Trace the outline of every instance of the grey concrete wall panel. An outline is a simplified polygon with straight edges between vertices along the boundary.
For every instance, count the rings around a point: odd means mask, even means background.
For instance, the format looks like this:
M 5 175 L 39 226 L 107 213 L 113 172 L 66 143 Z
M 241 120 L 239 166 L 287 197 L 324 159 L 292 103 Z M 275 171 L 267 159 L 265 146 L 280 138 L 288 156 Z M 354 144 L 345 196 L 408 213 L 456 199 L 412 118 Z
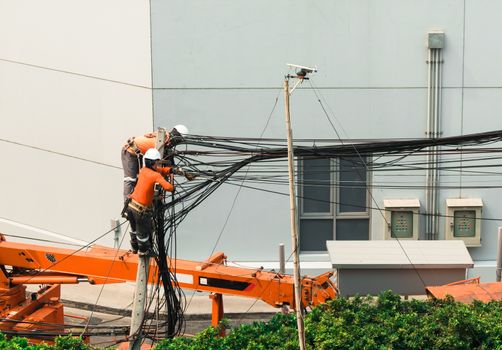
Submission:
M 203 259 L 210 256 L 213 251 L 224 251 L 231 261 L 265 261 L 278 259 L 278 245 L 284 242 L 287 257 L 291 250 L 290 246 L 289 213 L 287 187 L 267 186 L 262 189 L 284 192 L 284 196 L 243 188 L 237 197 L 238 187 L 231 185 L 223 185 L 200 206 L 190 213 L 190 217 L 179 225 L 177 230 L 178 246 L 178 256 L 188 259 Z M 232 210 L 233 200 L 235 199 L 235 205 Z
M 470 0 L 466 2 L 465 33 L 465 87 L 492 87 L 500 89 L 502 85 L 502 70 L 499 69 L 502 58 L 502 47 L 498 38 L 502 30 L 502 23 L 500 20 L 500 13 L 502 13 L 502 2 L 495 0 Z
M 481 221 L 481 247 L 470 247 L 469 251 L 474 260 L 480 261 L 487 260 L 491 260 L 495 261 L 497 245 L 497 234 L 500 224 L 499 220 L 501 216 L 500 207 L 500 195 L 498 187 L 502 185 L 498 169 L 500 163 L 500 159 L 488 159 L 493 158 L 492 154 L 463 155 L 463 165 L 467 167 L 461 173 L 457 170 L 444 170 L 442 173 L 441 186 L 443 187 L 439 195 L 439 209 L 441 214 L 445 216 L 446 204 L 446 199 L 451 198 L 481 198 L 483 201 L 482 216 L 485 220 Z M 440 226 L 441 230 L 439 239 L 444 239 L 445 218 L 440 218 Z M 484 168 L 468 168 L 477 164 L 488 166 Z M 455 163 L 447 165 L 450 167 L 455 167 Z M 460 176 L 462 173 L 462 181 L 460 184 Z M 476 161 L 472 160 L 476 158 L 482 158 Z M 462 189 L 457 188 L 461 183 Z
M 195 134 L 256 137 L 260 135 L 263 131 L 278 95 L 282 97 L 282 90 L 215 90 L 154 90 L 155 126 L 167 126 L 182 122 Z M 391 130 L 402 130 L 390 137 L 420 137 L 425 126 L 420 110 L 407 108 L 413 105 L 424 105 L 424 95 L 418 95 L 412 90 L 399 90 L 377 90 L 373 92 L 365 90 L 348 90 L 322 91 L 330 106 L 337 106 L 336 120 L 331 117 L 336 125 L 343 125 L 347 137 L 384 137 Z M 264 250 L 258 246 L 256 251 L 238 249 L 238 243 L 234 246 L 230 245 L 231 240 L 219 242 L 229 248 L 224 250 L 231 256 L 234 251 L 240 257 L 254 260 L 259 258 L 276 259 L 276 245 L 282 242 L 289 244 L 289 206 L 287 197 L 255 192 L 254 201 L 250 201 L 241 194 L 231 217 L 237 222 L 246 221 L 249 216 L 257 216 L 257 220 L 251 224 L 255 232 L 249 236 L 245 225 L 238 227 L 234 230 L 227 226 L 227 230 L 240 239 L 254 237 L 271 250 Z M 199 208 L 191 214 L 190 219 L 180 227 L 179 241 L 181 249 L 185 246 L 189 255 L 201 252 L 200 248 L 190 244 L 202 236 L 208 243 L 202 246 L 213 244 L 216 235 L 208 236 L 202 233 L 210 228 L 214 230 L 222 224 L 208 225 L 208 221 L 196 219 L 200 216 L 212 220 L 222 220 L 227 213 L 221 208 L 231 204 L 237 188 L 227 189 L 218 189 L 219 204 L 216 200 L 216 193 Z M 312 90 L 298 90 L 293 98 L 292 109 L 294 136 L 298 138 L 307 138 L 313 135 L 323 138 L 337 138 L 317 101 L 312 98 Z M 263 137 L 284 137 L 285 133 L 283 103 L 280 99 Z M 374 225 L 372 231 L 378 240 L 383 225 L 379 224 Z M 284 186 L 271 186 L 272 190 L 288 194 L 288 189 Z M 381 207 L 380 193 L 376 191 L 375 199 Z M 376 220 L 380 220 L 380 213 L 376 211 L 372 213 Z M 396 110 L 407 110 L 405 116 L 395 113 Z M 367 121 L 369 112 L 375 116 Z M 400 125 L 399 129 L 393 129 L 393 125 Z M 382 125 L 390 125 L 387 130 Z M 417 190 L 416 197 L 421 194 Z M 402 191 L 397 191 L 402 196 Z
M 360 269 L 343 269 L 338 271 L 338 284 L 341 296 L 368 295 L 377 295 L 382 292 L 387 290 L 391 290 L 396 293 L 404 295 L 425 295 L 425 290 L 426 286 L 436 286 L 450 283 L 465 279 L 466 273 L 465 269 Z
M 154 94 L 154 103 L 155 126 L 167 126 L 182 122 L 188 127 L 191 133 L 195 134 L 229 136 L 239 136 L 258 137 L 264 130 L 269 116 L 274 106 L 276 98 L 283 92 L 279 89 L 271 90 L 195 89 L 185 90 L 181 89 L 175 90 L 155 89 Z M 269 125 L 265 132 L 263 137 L 285 137 L 285 131 L 282 99 L 277 104 Z
M 498 130 L 502 129 L 502 118 L 500 117 L 502 109 L 502 79 L 498 88 L 466 88 L 464 91 L 464 118 L 463 123 L 464 129 L 464 133 L 469 133 L 480 132 L 490 130 Z
M 443 137 L 500 128 L 501 95 L 496 87 L 501 86 L 498 65 L 501 49 L 495 44 L 497 40 L 484 40 L 500 30 L 497 15 L 501 6 L 497 1 L 366 1 L 322 1 L 313 3 L 282 1 L 267 2 L 219 1 L 208 3 L 180 1 L 167 2 L 154 0 L 152 4 L 152 48 L 155 126 L 167 126 L 180 122 L 187 124 L 194 133 L 254 137 L 260 135 L 277 96 L 279 101 L 264 137 L 284 137 L 283 106 L 281 86 L 286 62 L 318 66 L 320 72 L 312 77 L 311 83 L 320 89 L 321 99 L 339 133 L 345 138 L 423 137 L 426 125 L 427 93 L 427 31 L 444 30 L 446 40 L 443 52 L 443 74 L 442 125 Z M 307 81 L 291 96 L 294 137 L 334 138 L 335 134 Z M 484 216 L 500 217 L 496 202 L 496 191 L 482 190 L 483 184 L 494 179 L 485 176 L 478 178 L 468 172 L 448 171 L 441 171 L 440 211 L 443 215 L 445 198 L 464 196 L 482 197 L 485 203 Z M 374 188 L 371 207 L 380 207 L 385 198 L 418 198 L 424 206 L 423 189 Z M 483 224 L 482 247 L 469 249 L 476 259 L 494 259 L 493 236 L 495 222 L 486 220 Z M 261 221 L 257 224 L 265 242 L 287 241 L 289 226 Z M 370 221 L 372 239 L 383 239 L 383 218 L 378 209 L 372 209 Z M 399 174 L 374 173 L 372 181 L 376 184 L 398 182 Z M 412 184 L 425 184 L 425 172 L 418 171 L 402 179 Z M 283 200 L 272 196 L 265 202 L 258 197 L 259 206 L 277 206 Z M 220 215 L 215 208 L 203 207 L 204 214 L 211 217 Z M 224 204 L 234 200 L 230 191 L 220 197 Z M 192 221 L 189 225 L 192 234 L 204 227 Z M 444 219 L 440 219 L 440 239 L 444 239 Z M 235 217 L 236 221 L 244 220 L 247 213 Z M 460 184 L 466 187 L 461 191 L 453 189 Z M 462 90 L 463 68 L 466 86 Z M 464 36 L 464 3 L 465 7 L 465 41 Z
M 382 87 L 413 87 L 426 85 L 426 75 L 422 69 L 426 59 L 426 33 L 432 29 L 443 29 L 447 34 L 446 45 L 450 48 L 444 59 L 450 62 L 446 72 L 450 84 L 458 84 L 461 62 L 452 58 L 462 51 L 462 35 L 463 3 L 458 1 L 365 1 L 318 1 L 314 2 L 296 1 L 233 1 L 223 0 L 204 3 L 193 1 L 166 1 L 156 0 L 152 2 L 152 15 L 154 86 L 158 88 L 245 87 L 268 88 L 278 86 L 276 77 L 285 73 L 285 62 L 318 65 L 323 80 L 319 86 Z
M 263 137 L 286 137 L 282 92 L 279 88 L 272 90 L 259 90 L 241 89 L 237 90 L 211 89 L 172 90 L 158 89 L 154 91 L 154 103 L 155 126 L 166 126 L 182 121 L 189 127 L 192 133 L 197 134 L 258 137 L 264 129 L 277 97 L 280 98 Z M 412 138 L 423 137 L 425 129 L 425 117 L 426 101 L 425 90 L 402 89 L 376 90 L 346 89 L 342 90 L 322 90 L 323 105 L 328 111 L 328 115 L 343 138 L 384 138 L 395 137 Z M 295 138 L 325 138 L 336 139 L 337 136 L 312 90 L 300 89 L 295 92 L 291 100 L 293 134 Z
M 455 136 L 463 133 L 467 133 L 464 128 L 465 127 L 462 116 L 462 89 L 457 87 L 444 87 L 442 91 L 441 122 L 440 128 L 443 136 Z M 489 130 L 486 129 L 482 131 Z
M 478 261 L 473 268 L 468 270 L 468 278 L 473 278 L 480 277 L 480 281 L 485 283 L 492 282 L 496 282 L 496 261 Z

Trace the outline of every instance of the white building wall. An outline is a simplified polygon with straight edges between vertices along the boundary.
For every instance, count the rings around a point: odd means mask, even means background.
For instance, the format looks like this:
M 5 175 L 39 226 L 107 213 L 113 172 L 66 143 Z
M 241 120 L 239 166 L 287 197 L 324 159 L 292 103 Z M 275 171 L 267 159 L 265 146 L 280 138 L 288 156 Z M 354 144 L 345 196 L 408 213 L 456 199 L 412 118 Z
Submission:
M 110 219 L 118 218 L 121 210 L 122 173 L 120 161 L 120 148 L 128 137 L 152 129 L 149 2 L 125 1 L 53 1 L 0 1 L 0 152 L 4 155 L 0 175 L 0 232 L 61 241 L 92 241 L 110 229 Z M 110 233 L 97 243 L 113 245 L 113 233 Z

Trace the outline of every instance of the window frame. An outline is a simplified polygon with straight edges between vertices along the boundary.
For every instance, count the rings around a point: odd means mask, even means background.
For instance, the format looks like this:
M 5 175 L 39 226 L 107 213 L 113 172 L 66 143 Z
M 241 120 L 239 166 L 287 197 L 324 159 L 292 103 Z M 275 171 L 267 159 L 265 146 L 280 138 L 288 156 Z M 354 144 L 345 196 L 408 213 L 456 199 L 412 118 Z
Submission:
M 328 219 L 333 221 L 332 239 L 336 241 L 336 224 L 338 220 L 351 219 L 368 219 L 368 240 L 372 240 L 372 234 L 371 223 L 372 219 L 370 207 L 371 196 L 370 191 L 372 177 L 371 176 L 371 171 L 366 168 L 366 187 L 365 191 L 366 199 L 366 210 L 361 212 L 340 212 L 339 209 L 340 199 L 339 201 L 340 193 L 339 189 L 340 179 L 340 157 L 328 158 L 330 162 L 330 212 L 322 212 L 316 213 L 310 212 L 304 213 L 303 203 L 304 187 L 305 161 L 309 159 L 316 159 L 312 157 L 297 158 L 299 179 L 298 190 L 299 197 L 297 199 L 298 214 L 297 219 L 297 227 L 300 228 L 302 220 L 324 220 Z M 300 246 L 300 253 L 313 254 L 326 253 L 326 250 L 319 250 L 315 251 L 309 250 L 302 250 Z M 368 162 L 368 158 L 364 158 L 366 165 Z M 302 234 L 299 229 L 298 238 Z
M 369 192 L 370 182 L 369 184 L 370 175 L 370 171 L 366 168 L 366 173 L 365 204 L 366 208 L 365 211 L 355 212 L 342 212 L 339 210 L 341 201 L 339 187 L 340 189 L 340 158 L 335 158 L 332 162 L 336 163 L 335 172 L 336 177 L 335 182 L 334 190 L 336 191 L 336 207 L 335 218 L 348 219 L 369 218 L 370 193 Z M 367 161 L 364 163 L 367 164 Z
M 305 158 L 300 158 L 298 164 L 299 168 L 300 181 L 298 193 L 300 194 L 300 197 L 298 198 L 299 218 L 320 219 L 324 219 L 333 218 L 336 214 L 336 208 L 333 207 L 337 205 L 334 201 L 334 196 L 332 186 L 333 182 L 336 181 L 336 169 L 333 164 L 332 159 L 328 158 L 330 161 L 329 165 L 330 177 L 330 200 L 330 212 L 304 212 L 303 198 L 304 192 L 304 168 Z

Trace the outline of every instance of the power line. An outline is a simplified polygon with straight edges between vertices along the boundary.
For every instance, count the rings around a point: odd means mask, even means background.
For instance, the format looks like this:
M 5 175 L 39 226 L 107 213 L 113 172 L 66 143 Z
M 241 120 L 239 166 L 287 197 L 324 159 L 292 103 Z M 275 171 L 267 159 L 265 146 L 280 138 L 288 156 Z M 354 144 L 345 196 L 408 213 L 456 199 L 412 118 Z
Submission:
M 120 167 L 105 163 L 92 160 L 64 153 L 43 148 L 14 141 L 5 139 L 0 139 L 1 142 L 9 143 L 12 144 L 41 151 L 57 155 L 75 159 L 95 164 L 112 168 L 122 170 L 122 167 Z
M 108 82 L 123 85 L 145 89 L 152 89 L 152 87 L 129 83 L 121 81 L 106 78 L 75 72 L 44 66 L 28 63 L 20 61 L 7 59 L 3 58 L 0 58 L 0 61 L 2 61 L 14 64 L 26 66 L 39 69 L 60 73 L 75 76 L 93 79 L 96 80 Z
M 358 205 L 356 204 L 337 201 L 330 201 L 300 196 L 297 195 L 297 198 L 304 199 L 333 204 L 340 204 L 358 208 L 363 209 L 375 210 L 386 211 L 393 211 L 390 209 L 373 207 L 369 206 Z M 259 187 L 250 186 L 246 185 L 237 185 L 227 181 L 226 184 L 237 186 L 241 186 L 250 189 L 283 196 L 289 196 L 289 194 L 287 193 L 271 190 L 267 190 Z M 441 214 L 427 214 L 418 212 L 418 215 L 424 216 L 426 215 L 445 218 L 454 218 L 454 216 L 445 215 Z M 481 218 L 478 220 L 485 221 L 502 221 L 502 218 L 488 218 Z
M 220 231 L 209 256 L 211 256 L 214 252 L 228 223 L 229 220 L 232 213 L 238 197 L 242 188 L 242 186 L 240 186 L 233 199 L 232 204 L 228 212 L 224 223 Z M 279 91 L 274 100 L 273 106 L 268 116 L 265 124 L 260 135 L 259 139 L 261 139 L 267 129 L 278 102 L 279 95 L 281 91 Z M 247 174 L 250 168 L 250 165 L 247 169 L 242 181 L 241 185 L 245 182 Z M 191 303 L 195 294 L 195 290 L 191 297 L 187 306 L 188 307 Z M 260 144 L 258 143 L 257 147 Z
M 30 276 L 27 281 L 28 281 L 44 272 L 48 271 L 54 267 L 55 266 L 61 263 L 84 249 L 85 249 L 91 246 L 91 245 L 107 235 L 108 234 L 116 229 L 116 228 L 117 227 L 113 227 L 90 242 L 86 244 L 75 250 L 60 260 L 56 261 L 49 266 L 44 269 L 40 270 L 37 270 L 36 273 Z M 119 227 L 126 223 L 128 221 L 124 221 L 117 226 L 118 227 Z M 7 291 L 3 293 L 0 293 L 0 296 L 4 295 L 9 292 Z

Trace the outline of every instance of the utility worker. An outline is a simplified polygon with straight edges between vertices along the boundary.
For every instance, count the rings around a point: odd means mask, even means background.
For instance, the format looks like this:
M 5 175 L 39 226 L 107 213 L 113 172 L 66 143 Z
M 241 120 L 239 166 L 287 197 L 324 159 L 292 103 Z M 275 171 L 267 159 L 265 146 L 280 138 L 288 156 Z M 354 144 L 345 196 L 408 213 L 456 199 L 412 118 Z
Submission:
M 137 177 L 141 166 L 143 156 L 147 150 L 156 147 L 157 136 L 156 133 L 148 133 L 143 136 L 131 137 L 123 147 L 121 155 L 124 175 L 124 185 L 123 192 L 124 202 L 126 202 L 130 194 L 132 193 L 137 181 Z M 180 124 L 175 126 L 170 133 L 166 133 L 165 149 L 170 149 L 182 140 L 183 135 L 185 135 L 189 132 L 186 126 Z
M 150 148 L 145 152 L 144 157 L 145 166 L 140 170 L 136 187 L 131 195 L 127 210 L 127 217 L 131 226 L 131 245 L 133 253 L 139 252 L 140 255 L 148 255 L 151 251 L 151 245 L 150 238 L 154 228 L 153 223 L 153 214 L 152 207 L 154 196 L 154 187 L 157 182 L 165 191 L 174 192 L 174 186 L 163 178 L 173 172 L 173 167 L 160 167 L 161 156 L 159 151 L 154 148 Z

